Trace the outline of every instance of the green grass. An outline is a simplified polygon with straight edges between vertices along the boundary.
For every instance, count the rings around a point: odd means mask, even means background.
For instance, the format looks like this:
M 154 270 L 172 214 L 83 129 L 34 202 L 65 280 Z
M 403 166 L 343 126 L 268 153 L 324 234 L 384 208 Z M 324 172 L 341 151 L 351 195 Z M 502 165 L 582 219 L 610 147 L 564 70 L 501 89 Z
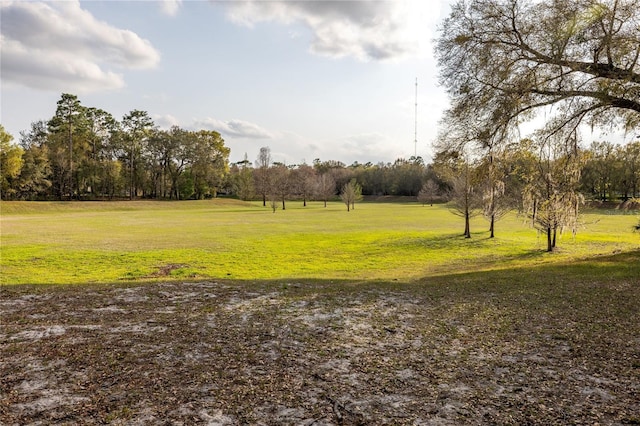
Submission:
M 615 214 L 610 211 L 591 211 L 583 215 L 583 227 L 577 236 L 562 235 L 557 253 L 545 254 L 546 240 L 514 213 L 497 224 L 496 239 L 488 239 L 487 222 L 478 217 L 472 221 L 472 240 L 460 237 L 463 223 L 443 206 L 424 206 L 414 203 L 361 203 L 349 214 L 342 204 L 334 203 L 325 208 L 318 202 L 303 208 L 300 203 L 289 202 L 287 210 L 274 213 L 258 204 L 219 199 L 208 201 L 182 202 L 97 202 L 75 203 L 35 202 L 1 202 L 1 284 L 66 284 L 164 280 L 233 279 L 247 280 L 298 279 L 397 280 L 403 282 L 446 274 L 559 264 L 620 252 L 630 252 L 640 248 L 640 234 L 631 232 L 638 215 Z

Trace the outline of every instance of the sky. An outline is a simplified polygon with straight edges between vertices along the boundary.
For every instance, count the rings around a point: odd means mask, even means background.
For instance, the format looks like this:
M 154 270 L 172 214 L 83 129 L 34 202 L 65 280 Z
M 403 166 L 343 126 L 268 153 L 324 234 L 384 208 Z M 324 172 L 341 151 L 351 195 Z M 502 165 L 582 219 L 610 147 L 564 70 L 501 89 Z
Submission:
M 189 130 L 209 129 L 220 132 L 231 151 L 230 161 L 255 160 L 261 147 L 269 146 L 274 160 L 290 164 L 311 163 L 315 159 L 367 163 L 390 162 L 416 154 L 430 160 L 441 112 L 448 106 L 447 96 L 437 82 L 437 69 L 432 48 L 438 24 L 449 12 L 451 0 L 335 1 L 201 1 L 179 0 L 155 1 L 0 1 L 1 61 L 0 123 L 18 140 L 20 131 L 28 130 L 31 122 L 51 119 L 62 93 L 76 94 L 84 106 L 101 108 L 119 119 L 134 109 L 147 111 L 158 127 L 167 129 L 174 124 Z

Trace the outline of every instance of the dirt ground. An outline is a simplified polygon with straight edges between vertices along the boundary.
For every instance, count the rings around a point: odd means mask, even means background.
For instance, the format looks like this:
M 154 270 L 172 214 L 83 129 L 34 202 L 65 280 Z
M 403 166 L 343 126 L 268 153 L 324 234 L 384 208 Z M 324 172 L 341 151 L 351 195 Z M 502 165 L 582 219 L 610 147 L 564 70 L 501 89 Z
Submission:
M 640 424 L 640 282 L 630 280 L 608 284 L 590 283 L 563 287 L 556 294 L 545 287 L 501 286 L 443 286 L 359 283 L 249 283 L 215 282 L 63 287 L 6 286 L 0 290 L 0 425 L 94 424 L 137 425 L 308 425 L 405 424 L 410 425 L 521 424 Z

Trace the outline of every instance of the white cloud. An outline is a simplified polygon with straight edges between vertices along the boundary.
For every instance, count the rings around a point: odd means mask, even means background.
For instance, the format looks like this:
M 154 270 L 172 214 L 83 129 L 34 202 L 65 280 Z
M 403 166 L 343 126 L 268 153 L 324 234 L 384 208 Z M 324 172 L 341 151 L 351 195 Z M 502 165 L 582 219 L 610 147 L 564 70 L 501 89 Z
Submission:
M 272 1 L 246 0 L 222 4 L 228 5 L 228 17 L 235 23 L 251 27 L 257 23 L 274 21 L 286 24 L 300 23 L 309 28 L 313 35 L 310 49 L 315 54 L 332 57 L 353 57 L 363 60 L 395 60 L 426 53 L 432 36 L 429 32 L 429 21 L 437 19 L 440 2 L 427 2 L 423 0 L 407 0 L 385 1 L 370 0 L 356 1 L 296 1 L 276 0 Z
M 174 126 L 180 126 L 179 120 L 175 117 L 169 114 L 165 115 L 155 115 L 152 117 L 155 123 L 159 128 L 167 130 Z
M 176 16 L 178 12 L 182 5 L 182 0 L 161 0 L 160 6 L 162 13 L 166 15 L 171 17 Z
M 89 92 L 124 87 L 123 75 L 108 68 L 113 67 L 135 69 L 154 68 L 159 62 L 160 56 L 148 40 L 143 39 L 131 31 L 116 28 L 97 20 L 87 11 L 82 9 L 78 1 L 42 2 L 10 2 L 0 2 L 1 22 L 2 78 L 3 82 L 41 89 Z
M 273 138 L 272 133 L 256 124 L 242 120 L 234 119 L 227 121 L 223 121 L 212 118 L 206 118 L 202 120 L 197 120 L 193 123 L 195 127 L 204 128 L 217 131 L 224 137 L 228 137 L 254 139 L 269 139 Z

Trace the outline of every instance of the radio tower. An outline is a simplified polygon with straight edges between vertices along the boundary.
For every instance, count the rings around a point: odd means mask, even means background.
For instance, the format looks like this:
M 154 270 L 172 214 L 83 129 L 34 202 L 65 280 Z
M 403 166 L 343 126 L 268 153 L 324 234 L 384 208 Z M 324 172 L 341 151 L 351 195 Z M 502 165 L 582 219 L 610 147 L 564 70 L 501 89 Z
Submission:
M 417 107 L 418 105 L 417 100 L 417 96 L 418 80 L 416 76 L 415 85 L 415 113 L 414 134 L 414 158 L 417 158 Z

